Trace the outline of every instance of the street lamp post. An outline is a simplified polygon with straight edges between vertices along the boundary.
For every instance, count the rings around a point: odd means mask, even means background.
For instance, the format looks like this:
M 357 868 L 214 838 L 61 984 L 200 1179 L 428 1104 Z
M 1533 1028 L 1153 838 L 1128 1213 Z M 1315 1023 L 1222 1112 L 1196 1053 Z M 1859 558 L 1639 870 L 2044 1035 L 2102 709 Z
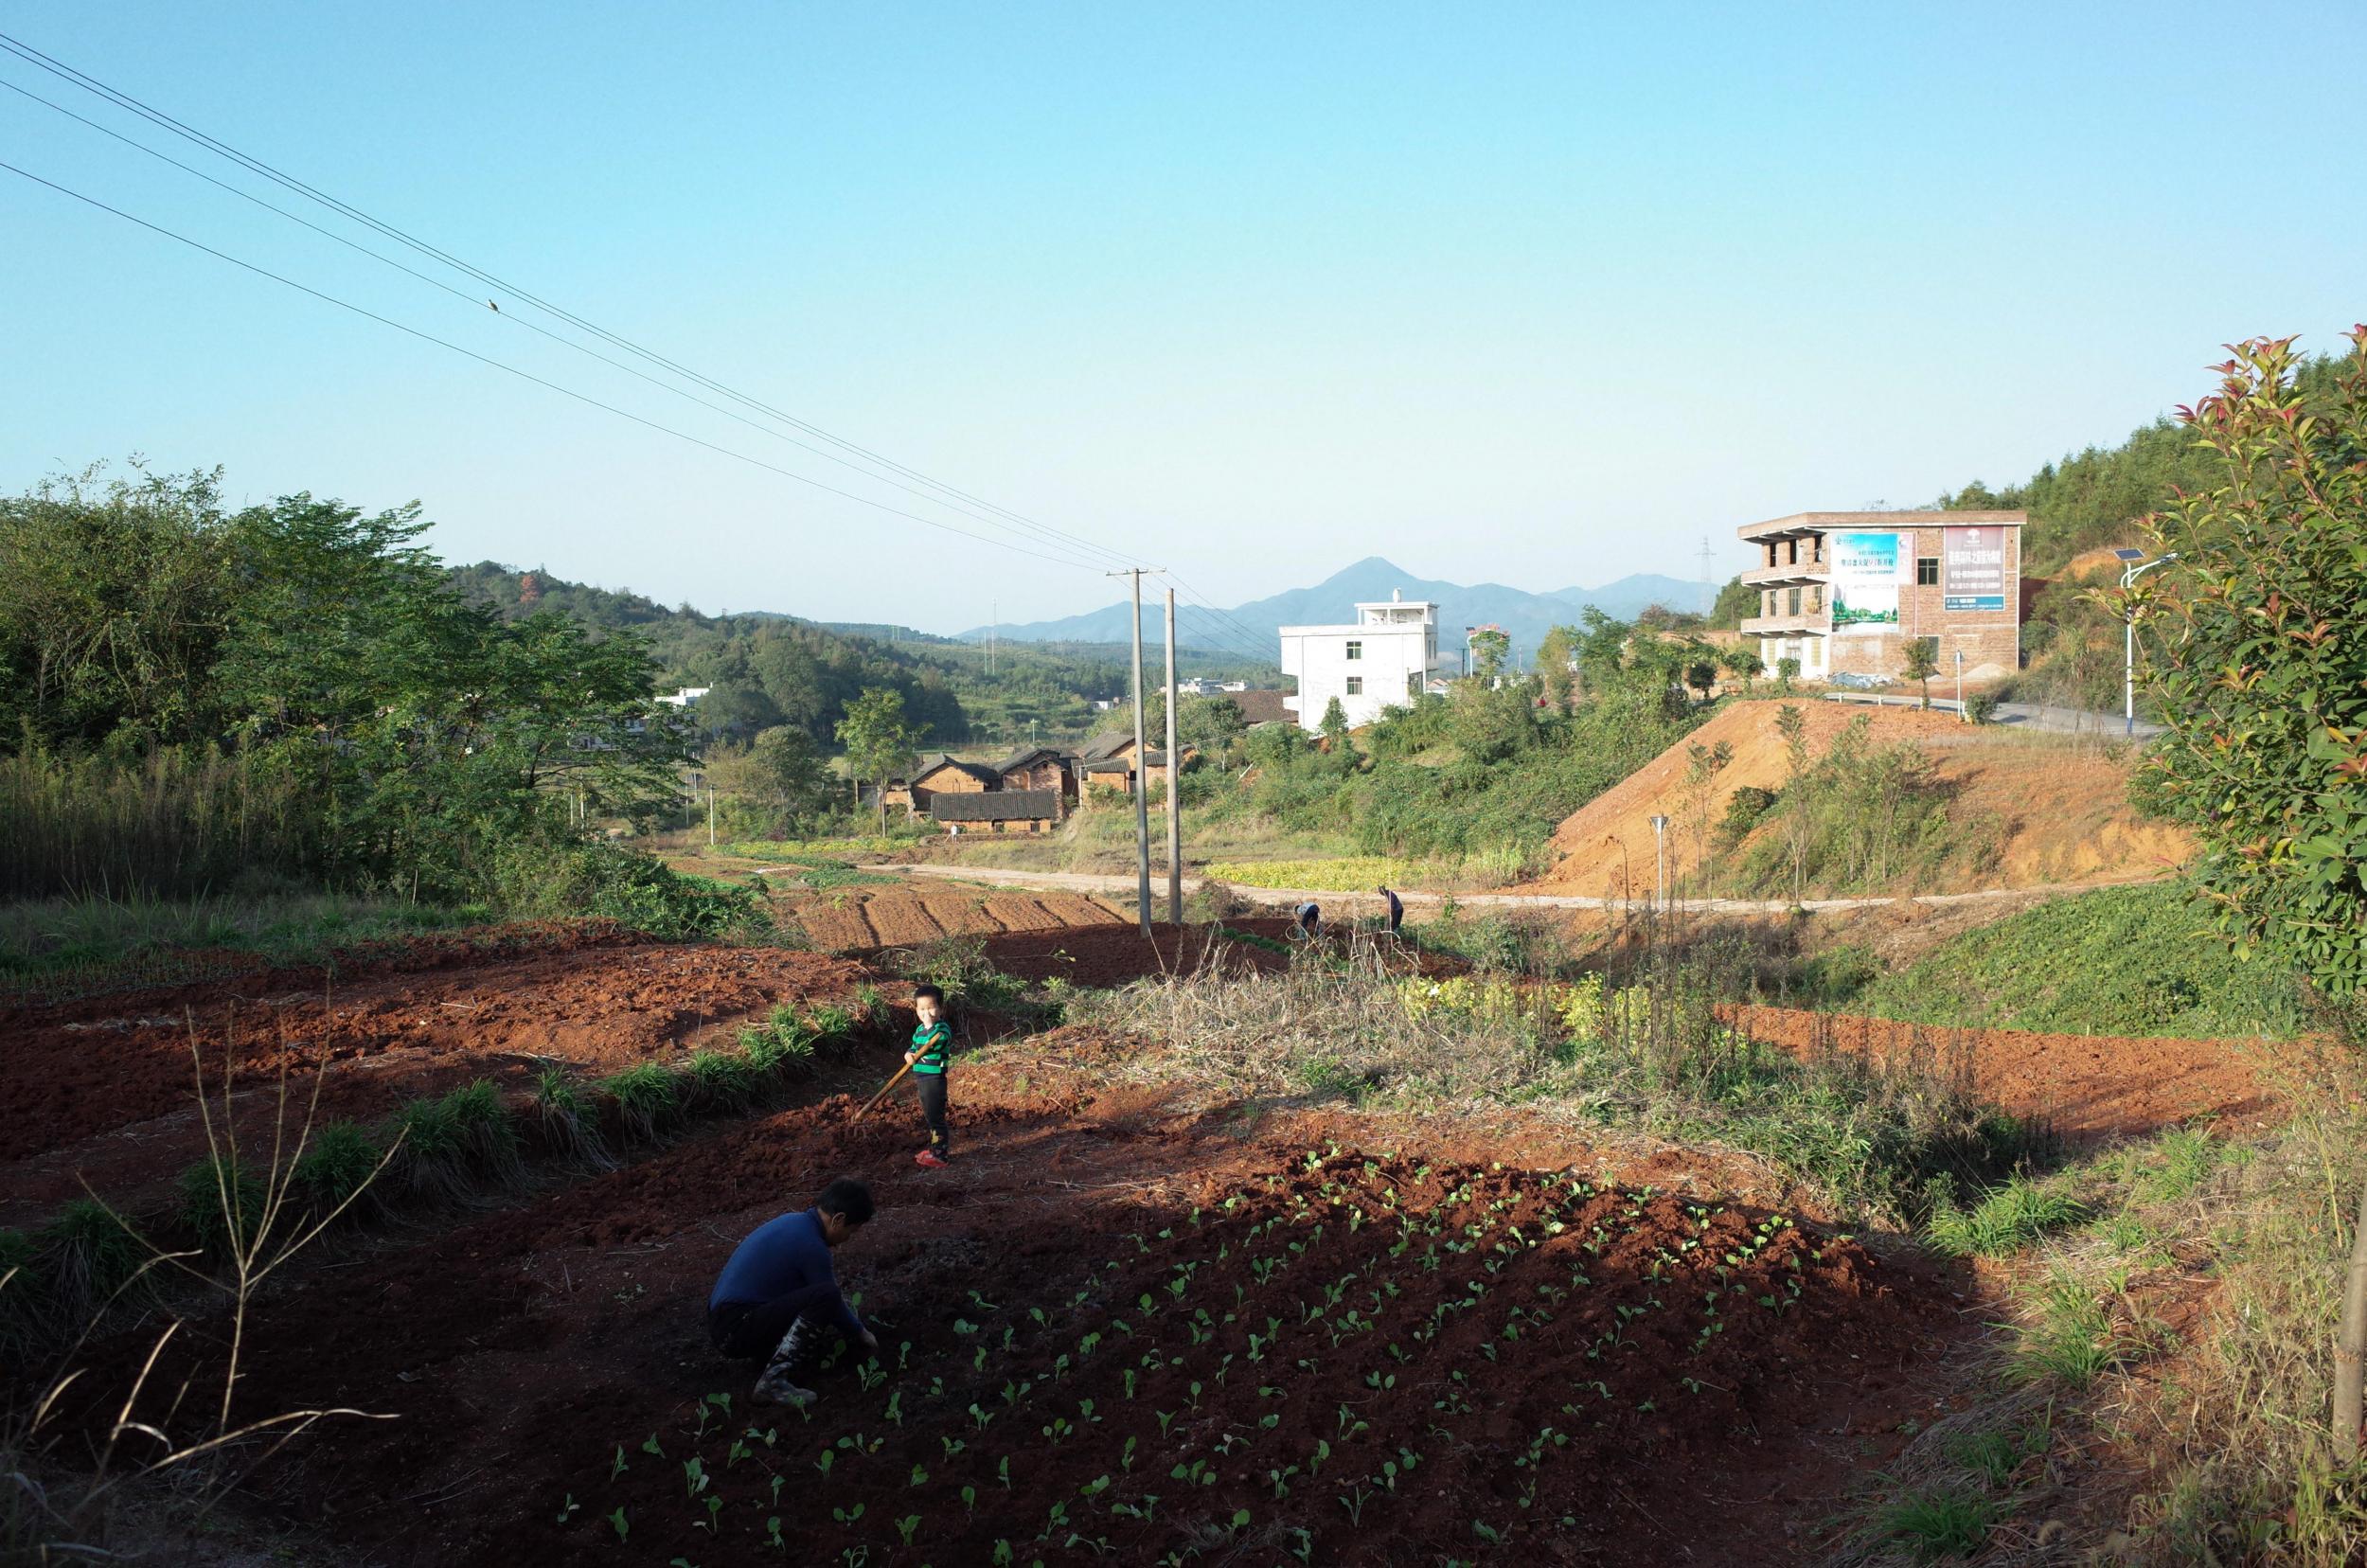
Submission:
M 1664 907 L 1667 897 L 1664 853 L 1664 833 L 1670 820 L 1665 814 L 1654 814 L 1648 819 L 1655 833 L 1656 901 Z
M 2133 738 L 2134 711 L 2134 611 L 2125 606 L 2125 735 Z M 2113 552 L 2126 565 L 2120 583 L 2125 595 L 2142 573 L 2180 559 L 2177 553 L 2170 553 L 2151 561 L 2144 561 L 2142 550 L 2120 548 Z
M 1964 671 L 1966 656 L 1962 648 L 1953 651 L 1956 674 L 1957 695 L 1960 722 L 1969 722 L 1965 708 Z

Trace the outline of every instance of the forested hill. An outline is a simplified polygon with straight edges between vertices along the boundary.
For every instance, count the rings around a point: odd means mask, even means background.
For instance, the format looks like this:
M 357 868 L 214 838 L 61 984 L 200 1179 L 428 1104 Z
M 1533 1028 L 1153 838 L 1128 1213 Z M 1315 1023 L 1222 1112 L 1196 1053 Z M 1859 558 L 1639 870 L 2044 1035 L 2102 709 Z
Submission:
M 828 743 L 846 703 L 867 687 L 890 686 L 904 694 L 908 718 L 927 727 L 927 739 L 947 744 L 970 739 L 970 720 L 956 690 L 952 662 L 863 637 L 846 636 L 792 617 L 763 613 L 713 617 L 687 607 L 669 609 L 644 596 L 574 583 L 543 572 L 522 572 L 489 561 L 449 568 L 448 579 L 465 597 L 513 619 L 553 611 L 602 630 L 632 630 L 646 638 L 658 664 L 660 691 L 682 686 L 708 686 L 699 713 L 708 729 L 748 734 L 786 722 Z
M 866 687 L 889 686 L 904 694 L 908 717 L 927 726 L 927 744 L 996 744 L 1079 739 L 1097 722 L 1094 702 L 1122 697 L 1128 687 L 1123 650 L 1097 645 L 981 646 L 889 626 L 829 625 L 766 611 L 710 616 L 686 606 L 671 609 L 643 595 L 572 582 L 544 571 L 524 572 L 489 561 L 447 568 L 447 579 L 466 597 L 513 620 L 553 610 L 598 630 L 630 630 L 646 638 L 657 662 L 660 691 L 685 686 L 711 687 L 698 711 L 707 729 L 745 737 L 776 724 L 793 724 L 828 745 L 846 703 Z M 1186 650 L 1181 661 L 1184 673 L 1255 678 L 1271 672 L 1240 659 Z
M 2164 417 L 2136 430 L 2119 445 L 2108 449 L 2092 446 L 2044 467 L 2025 482 L 1994 489 L 1976 479 L 1936 504 L 1946 509 L 2021 509 L 2030 515 L 2025 531 L 2023 571 L 2032 576 L 2053 576 L 2078 555 L 2100 547 L 2131 543 L 2135 520 L 2166 505 L 2177 488 L 2202 488 L 2224 482 L 2225 468 L 2181 424 Z M 2332 390 L 2335 362 L 2323 358 L 2305 365 L 2299 380 L 2305 396 Z

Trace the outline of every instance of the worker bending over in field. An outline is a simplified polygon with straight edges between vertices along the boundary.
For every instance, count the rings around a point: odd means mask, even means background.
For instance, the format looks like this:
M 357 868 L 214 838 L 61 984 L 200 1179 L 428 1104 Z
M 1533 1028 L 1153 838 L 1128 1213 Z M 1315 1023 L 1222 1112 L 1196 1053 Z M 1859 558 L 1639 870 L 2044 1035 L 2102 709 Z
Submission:
M 929 1138 L 929 1146 L 916 1155 L 916 1163 L 926 1167 L 941 1167 L 949 1162 L 950 1139 L 947 1116 L 947 1074 L 952 1030 L 946 1019 L 943 991 L 934 985 L 921 985 L 914 994 L 917 1024 L 903 1060 L 914 1077 Z
M 1315 900 L 1307 900 L 1294 907 L 1294 918 L 1303 936 L 1311 941 L 1318 934 L 1320 923 L 1320 906 Z
M 1403 904 L 1397 894 L 1384 884 L 1378 886 L 1377 891 L 1385 902 L 1388 931 L 1393 936 L 1398 935 L 1403 916 Z
M 765 1363 L 753 1393 L 756 1402 L 805 1406 L 816 1397 L 799 1383 L 820 1358 L 825 1331 L 833 1330 L 870 1352 L 879 1345 L 841 1294 L 829 1254 L 873 1216 L 874 1203 L 868 1188 L 859 1181 L 839 1177 L 828 1184 L 811 1208 L 779 1216 L 753 1231 L 733 1253 L 710 1294 L 707 1330 L 717 1349 L 729 1358 Z

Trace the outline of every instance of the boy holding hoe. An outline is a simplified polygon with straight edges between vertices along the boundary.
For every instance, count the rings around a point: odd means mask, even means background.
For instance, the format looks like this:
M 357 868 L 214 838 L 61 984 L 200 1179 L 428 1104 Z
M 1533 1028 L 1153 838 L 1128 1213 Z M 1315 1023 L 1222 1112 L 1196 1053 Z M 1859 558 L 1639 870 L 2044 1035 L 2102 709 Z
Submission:
M 947 1074 L 952 1031 L 945 1016 L 945 1000 L 942 990 L 934 985 L 921 985 L 914 993 L 917 1023 L 903 1060 L 914 1076 L 930 1145 L 915 1155 L 916 1165 L 939 1169 L 948 1164 L 950 1141 L 947 1118 Z

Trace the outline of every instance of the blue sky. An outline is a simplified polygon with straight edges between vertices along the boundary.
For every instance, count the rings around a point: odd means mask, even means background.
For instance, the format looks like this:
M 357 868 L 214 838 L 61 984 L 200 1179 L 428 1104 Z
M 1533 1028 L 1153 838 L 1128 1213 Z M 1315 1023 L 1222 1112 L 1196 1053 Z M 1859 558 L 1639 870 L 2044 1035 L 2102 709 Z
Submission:
M 637 343 L 980 497 L 1182 572 L 1219 604 L 1265 595 L 1377 552 L 1423 576 L 1554 589 L 1649 570 L 1694 577 L 1704 533 L 1734 571 L 1733 526 L 1797 509 L 1917 502 L 1976 476 L 2001 483 L 2195 397 L 2228 338 L 2295 331 L 2321 348 L 2367 310 L 2367 208 L 2351 197 L 2367 107 L 2325 68 L 2367 48 L 2367 10 L 2354 5 L 2216 7 L 530 6 L 208 7 L 27 1 L 0 29 Z M 420 499 L 450 559 L 494 558 L 680 601 L 952 629 L 1086 610 L 1115 596 L 1093 574 L 951 537 L 646 430 L 309 299 L 0 173 L 0 488 L 133 452 L 166 469 L 222 463 L 236 497 L 306 490 L 376 507 Z M 9 92 L 0 93 L 0 158 L 467 347 L 769 462 L 991 533 L 630 378 L 249 206 Z M 0 76 L 227 177 L 245 177 L 4 55 Z

